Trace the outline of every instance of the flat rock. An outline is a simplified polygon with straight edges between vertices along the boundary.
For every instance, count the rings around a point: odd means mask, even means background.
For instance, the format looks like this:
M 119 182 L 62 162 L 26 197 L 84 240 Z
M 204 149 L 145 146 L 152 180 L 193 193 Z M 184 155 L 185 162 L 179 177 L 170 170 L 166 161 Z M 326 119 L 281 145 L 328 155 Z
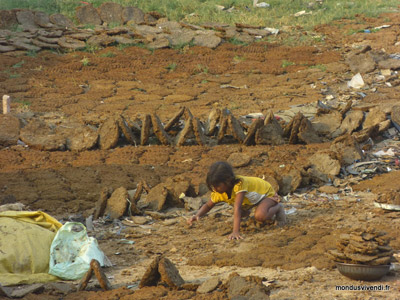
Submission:
M 92 46 L 96 46 L 98 47 L 100 46 L 105 47 L 115 42 L 115 39 L 112 37 L 106 34 L 102 34 L 98 35 L 94 35 L 90 37 L 87 41 L 87 44 Z
M 267 36 L 271 34 L 269 31 L 262 29 L 245 28 L 244 27 L 243 32 L 250 34 L 249 35 L 259 36 L 263 37 Z
M 280 175 L 278 182 L 279 184 L 279 192 L 282 195 L 286 195 L 295 191 L 300 185 L 302 180 L 302 176 L 300 171 L 296 169 L 292 169 Z M 277 192 L 278 190 L 274 190 Z M 272 181 L 271 184 L 272 186 Z
M 244 141 L 245 137 L 245 135 L 242 127 L 237 119 L 231 114 L 228 117 L 228 125 L 231 132 L 234 138 L 241 143 Z
M 336 111 L 332 111 L 331 113 L 318 115 L 312 120 L 313 127 L 320 136 L 324 136 L 328 135 L 333 132 L 334 132 L 340 127 L 342 120 L 342 116 L 340 112 Z
M 192 31 L 188 30 L 175 30 L 167 37 L 171 45 L 175 47 L 177 46 L 181 46 L 187 44 L 189 44 L 194 39 L 195 35 L 196 34 Z
M 65 137 L 56 133 L 55 130 L 46 125 L 43 121 L 37 120 L 31 120 L 28 124 L 20 130 L 20 139 L 26 144 L 30 147 L 35 149 L 49 151 L 60 150 L 64 150 L 65 148 L 66 141 Z
M 76 17 L 79 23 L 84 24 L 101 25 L 102 21 L 97 9 L 93 7 L 92 3 L 87 5 L 81 6 L 76 9 Z
M 400 69 L 400 60 L 392 58 L 390 58 L 388 59 L 379 61 L 378 66 L 381 69 L 387 69 L 396 70 Z
M 127 201 L 128 197 L 128 193 L 125 187 L 120 187 L 114 191 L 109 199 L 108 199 L 106 208 L 105 213 L 105 215 L 109 215 L 112 219 L 117 219 L 123 216 L 127 208 L 128 203 Z
M 391 118 L 392 122 L 395 122 L 399 127 L 397 128 L 400 132 L 400 105 L 395 105 L 397 106 L 393 106 L 391 113 Z
M 154 113 L 151 115 L 151 119 L 154 132 L 157 137 L 161 143 L 161 144 L 166 145 L 171 145 L 171 140 L 167 133 L 166 133 L 160 120 L 158 116 Z
M 320 172 L 329 176 L 337 176 L 340 172 L 341 165 L 339 161 L 339 160 L 336 159 L 334 154 L 329 152 L 319 151 L 310 157 L 309 160 L 310 164 L 314 166 Z
M 85 42 L 72 38 L 63 36 L 58 40 L 58 44 L 63 48 L 71 50 L 75 50 L 84 49 L 86 46 Z
M 174 21 L 163 21 L 159 20 L 157 26 L 157 27 L 170 32 L 176 31 L 181 29 L 182 27 L 178 22 Z
M 261 118 L 254 120 L 250 126 L 250 128 L 249 128 L 246 136 L 243 142 L 243 144 L 248 146 L 250 145 L 254 145 L 255 143 L 255 137 L 257 130 L 263 127 L 264 122 L 263 121 Z
M 201 46 L 211 48 L 216 48 L 222 41 L 223 40 L 212 32 L 208 33 L 205 33 L 199 34 L 195 36 L 193 41 L 194 45 L 199 46 Z
M 364 114 L 362 111 L 358 110 L 350 110 L 346 115 L 340 126 L 340 127 L 337 131 L 341 133 L 335 136 L 334 134 L 331 136 L 335 137 L 342 134 L 349 133 L 351 134 L 354 131 L 358 128 L 359 128 L 364 118 Z
M 175 141 L 176 146 L 183 146 L 186 140 L 193 131 L 193 122 L 192 124 L 193 119 L 191 118 L 190 118 L 185 121 L 185 123 L 184 128 L 180 131 L 176 138 L 176 143 Z
M 346 134 L 340 137 L 339 137 L 333 141 L 331 145 L 330 150 L 336 152 L 341 164 L 345 165 L 349 165 L 358 160 L 362 160 L 364 157 L 363 153 L 360 147 L 354 138 L 350 134 Z
M 7 146 L 16 145 L 19 137 L 20 127 L 19 119 L 11 115 L 7 114 L 6 115 L 2 114 L 0 116 L 0 146 L 7 147 Z
M 355 73 L 363 73 L 361 74 L 369 73 L 375 70 L 375 66 L 376 64 L 374 60 L 369 53 L 362 53 L 360 54 L 354 55 L 349 55 L 346 60 L 346 62 L 349 66 L 352 72 Z
M 145 23 L 144 16 L 145 15 L 143 11 L 140 9 L 136 7 L 125 7 L 122 12 L 122 19 L 124 23 L 132 22 L 136 24 L 143 24 Z
M 97 131 L 88 126 L 80 126 L 71 130 L 66 139 L 67 150 L 68 149 L 74 151 L 81 151 L 88 150 L 92 148 L 97 144 L 99 135 Z
M 117 42 L 118 44 L 127 45 L 128 45 L 136 43 L 136 41 L 134 39 L 128 38 L 121 36 L 117 36 L 113 37 L 116 43 Z
M 14 289 L 12 290 L 11 295 L 12 298 L 21 298 L 28 294 L 33 293 L 39 293 L 44 290 L 44 284 L 40 283 L 36 283 L 34 284 L 30 284 L 21 286 L 20 288 Z
M 151 49 L 160 49 L 169 47 L 169 43 L 170 43 L 168 38 L 164 36 L 156 36 L 155 40 L 154 41 L 147 44 L 147 47 Z
M 303 142 L 307 144 L 316 143 L 321 143 L 322 141 L 323 140 L 319 137 L 312 124 L 308 119 L 304 117 L 301 122 L 299 129 L 298 135 L 298 139 Z
M 163 31 L 162 29 L 146 25 L 137 25 L 132 27 L 135 34 L 136 35 L 138 35 L 142 37 L 145 37 L 149 35 L 156 35 L 162 33 L 163 33 Z
M 213 134 L 214 134 L 215 131 L 217 127 L 218 122 L 220 118 L 221 112 L 221 110 L 217 108 L 213 108 L 210 113 L 208 117 L 208 122 L 207 122 L 205 134 L 209 136 Z
M 239 167 L 243 167 L 248 165 L 251 161 L 251 157 L 245 154 L 241 153 L 232 153 L 227 160 L 232 166 L 236 168 Z
M 17 48 L 13 46 L 8 46 L 0 45 L 0 53 L 10 52 L 11 51 L 15 51 Z
M 73 22 L 68 18 L 65 16 L 61 14 L 51 14 L 49 18 L 50 22 L 59 27 L 66 28 L 74 28 L 75 26 Z
M 159 281 L 161 276 L 158 270 L 159 263 L 161 259 L 161 256 L 157 256 L 151 263 L 147 269 L 146 270 L 139 284 L 139 288 L 142 288 L 146 286 L 156 286 Z
M 120 4 L 111 2 L 104 2 L 106 3 L 102 3 L 98 9 L 101 20 L 109 24 L 115 23 L 119 24 L 123 24 L 124 23 L 122 15 L 123 11 L 123 7 Z
M 234 39 L 240 42 L 244 43 L 249 44 L 253 42 L 254 42 L 254 37 L 253 37 L 247 33 L 238 33 L 238 34 L 234 36 Z
M 126 120 L 121 116 L 122 117 L 118 118 L 118 125 L 120 129 L 128 143 L 129 143 L 133 145 L 138 145 L 139 143 L 138 139 L 136 137 L 129 126 Z
M 149 140 L 151 124 L 152 124 L 150 115 L 145 115 L 143 118 L 141 130 L 140 143 L 141 145 L 145 145 L 148 144 L 148 140 Z
M 363 124 L 363 128 L 365 128 L 378 125 L 380 123 L 386 120 L 386 114 L 379 108 L 374 108 L 370 110 L 366 116 L 365 120 Z
M 40 51 L 41 49 L 41 48 L 25 42 L 17 39 L 16 39 L 12 42 L 12 46 L 16 47 L 17 49 L 31 51 Z
M 200 293 L 209 293 L 213 291 L 221 284 L 221 280 L 217 277 L 211 277 L 200 285 L 197 289 L 197 292 Z
M 197 141 L 198 145 L 205 145 L 206 143 L 206 136 L 205 136 L 203 127 L 199 119 L 195 117 L 192 122 L 193 126 L 193 132 Z
M 237 299 L 237 300 L 241 299 L 264 300 L 268 300 L 269 298 L 267 291 L 265 287 L 261 282 L 261 280 L 255 281 L 257 280 L 246 280 L 246 278 L 240 276 L 236 273 L 231 275 L 227 283 L 226 283 L 228 294 L 229 299 Z
M 95 220 L 103 216 L 107 206 L 107 202 L 111 192 L 111 190 L 107 188 L 103 187 L 100 192 L 99 198 L 95 205 L 95 209 L 93 215 L 93 219 Z
M 34 39 L 33 41 L 32 39 L 32 44 L 40 48 L 45 49 L 57 49 L 61 47 L 56 43 L 57 44 L 52 43 L 48 43 L 38 40 Z
M 54 26 L 50 21 L 49 17 L 46 13 L 39 11 L 38 11 L 34 13 L 34 21 L 37 25 L 41 27 L 48 28 L 54 27 Z
M 78 40 L 86 42 L 85 41 L 90 38 L 95 34 L 91 31 L 75 31 L 77 32 L 73 32 L 67 35 L 66 36 L 70 38 Z
M 267 145 L 281 145 L 285 143 L 285 141 L 282 135 L 283 132 L 281 127 L 276 126 L 276 124 L 272 123 L 271 124 L 265 125 L 258 129 L 255 136 L 255 140 L 256 144 Z
M 101 149 L 106 149 L 104 150 L 110 149 L 116 146 L 117 143 L 119 138 L 119 128 L 117 123 L 115 119 L 111 118 L 108 118 L 101 126 L 99 132 L 99 144 Z
M 168 194 L 168 190 L 165 185 L 164 183 L 160 183 L 153 188 L 151 189 L 146 198 L 145 203 L 149 204 L 148 205 L 148 208 L 152 210 L 160 211 L 163 209 L 164 205 L 166 202 Z
M 15 11 L 9 10 L 0 10 L 0 29 L 10 29 L 18 25 L 18 22 L 16 16 Z
M 19 24 L 20 24 L 25 28 L 38 28 L 38 27 L 35 22 L 35 18 L 33 12 L 29 10 L 23 10 L 21 11 L 17 11 L 16 13 L 16 17 Z
M 171 287 L 180 287 L 183 283 L 184 285 L 184 281 L 175 265 L 167 258 L 162 258 L 159 263 L 158 268 L 161 277 L 161 281 L 166 283 Z

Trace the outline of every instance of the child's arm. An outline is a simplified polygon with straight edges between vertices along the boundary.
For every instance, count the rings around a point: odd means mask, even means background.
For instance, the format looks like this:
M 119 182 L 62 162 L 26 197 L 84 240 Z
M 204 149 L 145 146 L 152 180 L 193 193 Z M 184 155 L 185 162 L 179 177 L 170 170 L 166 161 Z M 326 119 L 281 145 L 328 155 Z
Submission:
M 234 218 L 233 231 L 231 235 L 229 237 L 230 240 L 235 239 L 242 239 L 242 237 L 239 232 L 240 231 L 241 213 L 242 209 L 242 205 L 244 198 L 245 192 L 241 192 L 237 194 L 236 194 L 234 206 Z
M 193 225 L 191 224 L 195 221 L 198 221 L 200 217 L 201 217 L 207 213 L 213 208 L 215 204 L 211 200 L 207 200 L 209 201 L 203 205 L 194 216 L 187 220 L 188 224 Z

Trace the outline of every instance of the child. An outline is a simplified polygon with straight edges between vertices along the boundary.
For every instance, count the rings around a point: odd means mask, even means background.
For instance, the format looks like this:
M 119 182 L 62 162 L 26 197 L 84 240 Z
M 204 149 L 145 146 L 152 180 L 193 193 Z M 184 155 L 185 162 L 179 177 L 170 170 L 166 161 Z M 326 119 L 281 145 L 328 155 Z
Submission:
M 235 176 L 231 165 L 226 162 L 221 161 L 212 164 L 207 175 L 206 181 L 208 188 L 212 191 L 210 200 L 201 207 L 197 213 L 187 221 L 190 225 L 204 215 L 213 208 L 216 203 L 223 201 L 228 203 L 234 206 L 234 214 L 233 231 L 228 239 L 243 239 L 239 232 L 240 227 L 241 217 L 247 217 L 250 213 L 250 208 L 256 206 L 254 217 L 258 222 L 264 222 L 271 219 L 275 215 L 279 226 L 283 226 L 286 222 L 286 218 L 284 209 L 279 197 L 270 184 L 262 179 L 257 177 Z

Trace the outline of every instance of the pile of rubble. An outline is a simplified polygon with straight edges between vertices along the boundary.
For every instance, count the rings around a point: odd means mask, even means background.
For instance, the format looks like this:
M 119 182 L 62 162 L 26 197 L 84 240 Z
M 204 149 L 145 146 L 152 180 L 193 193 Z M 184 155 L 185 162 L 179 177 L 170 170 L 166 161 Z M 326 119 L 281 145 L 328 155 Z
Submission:
M 330 250 L 328 253 L 334 260 L 338 262 L 359 264 L 372 265 L 385 265 L 389 264 L 393 256 L 393 249 L 388 245 L 390 240 L 384 232 L 377 232 L 372 229 L 364 231 L 355 231 L 349 234 L 344 234 L 340 235 L 340 239 L 337 243 L 337 250 Z
M 0 53 L 19 50 L 32 51 L 39 51 L 43 49 L 58 49 L 62 51 L 79 50 L 89 47 L 98 48 L 113 45 L 127 45 L 144 44 L 150 49 L 156 49 L 170 47 L 182 47 L 187 44 L 215 48 L 223 42 L 232 39 L 244 43 L 250 43 L 271 34 L 270 29 L 264 29 L 260 27 L 241 24 L 234 26 L 210 23 L 200 26 L 179 22 L 170 21 L 156 12 L 145 13 L 137 7 L 124 7 L 116 3 L 103 3 L 98 9 L 89 4 L 76 9 L 76 23 L 85 25 L 75 26 L 73 21 L 61 14 L 48 15 L 44 12 L 18 9 L 12 10 L 0 10 Z M 115 23 L 120 26 L 110 28 Z M 90 25 L 95 29 L 84 28 Z
M 391 204 L 394 205 L 399 205 L 400 207 L 400 190 L 398 189 L 396 190 L 391 190 L 385 193 L 379 195 L 377 200 L 376 201 L 376 202 L 381 203 Z

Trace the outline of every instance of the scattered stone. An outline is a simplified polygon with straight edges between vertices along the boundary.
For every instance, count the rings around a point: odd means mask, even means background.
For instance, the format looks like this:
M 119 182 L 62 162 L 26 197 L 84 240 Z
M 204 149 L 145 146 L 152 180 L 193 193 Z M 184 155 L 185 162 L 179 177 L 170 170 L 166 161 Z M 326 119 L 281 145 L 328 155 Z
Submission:
M 144 16 L 145 15 L 143 11 L 140 9 L 136 7 L 125 7 L 122 12 L 122 19 L 124 23 L 132 22 L 135 24 L 143 24 L 145 23 Z
M 364 113 L 361 111 L 357 110 L 353 110 L 349 112 L 348 112 L 346 116 L 342 122 L 339 128 L 333 133 L 332 132 L 332 137 L 335 138 L 346 133 L 350 134 L 358 128 L 359 128 L 364 118 Z
M 265 287 L 262 283 L 262 280 L 251 280 L 247 280 L 247 278 L 242 277 L 236 273 L 233 273 L 229 278 L 228 282 L 226 283 L 228 294 L 229 299 L 240 299 L 241 296 L 246 297 L 243 299 L 261 300 L 265 300 L 269 299 L 268 292 Z
M 44 284 L 38 283 L 34 283 L 36 284 L 33 284 L 21 286 L 19 288 L 15 289 L 12 290 L 11 295 L 12 298 L 21 298 L 28 294 L 33 293 L 39 293 L 44 290 Z
M 101 25 L 102 21 L 100 16 L 96 8 L 94 8 L 92 4 L 86 4 L 88 5 L 81 6 L 76 9 L 76 17 L 78 21 L 80 24 L 84 24 Z
M 377 124 L 374 126 L 367 127 L 361 130 L 362 131 L 354 132 L 352 135 L 358 143 L 362 143 L 366 141 L 371 137 L 371 138 L 376 137 L 379 133 L 379 124 Z
M 109 118 L 102 124 L 99 130 L 99 145 L 101 149 L 107 150 L 112 148 L 115 147 L 118 142 L 119 136 L 119 128 L 117 123 L 115 119 L 111 118 Z
M 61 150 L 65 149 L 66 140 L 64 136 L 57 134 L 56 131 L 48 126 L 42 121 L 34 119 L 30 121 L 27 125 L 20 130 L 20 139 L 26 144 L 30 147 L 35 149 L 48 151 Z
M 367 115 L 363 124 L 363 128 L 372 127 L 370 126 L 375 126 L 380 123 L 386 120 L 386 114 L 379 108 L 372 108 Z
M 186 210 L 195 210 L 195 211 L 201 208 L 201 206 L 205 203 L 203 199 L 204 198 L 198 197 L 194 197 L 196 198 L 184 196 L 186 197 L 181 198 L 184 202 L 185 203 L 184 206 Z
M 17 48 L 13 46 L 6 46 L 0 45 L 0 53 L 15 51 Z
M 217 36 L 213 33 L 202 33 L 197 35 L 196 35 L 193 40 L 194 45 L 199 46 L 201 46 L 211 48 L 216 48 L 221 42 L 222 41 L 220 37 Z
M 125 214 L 128 204 L 127 200 L 128 198 L 128 193 L 125 187 L 120 187 L 114 191 L 109 199 L 108 199 L 106 208 L 105 213 L 105 215 L 109 215 L 111 219 L 117 219 L 121 217 Z
M 161 256 L 157 256 L 151 263 L 147 269 L 141 280 L 139 284 L 139 288 L 142 288 L 148 286 L 156 286 L 159 281 L 161 277 L 161 276 L 158 270 L 159 263 L 162 257 Z
M 63 36 L 58 40 L 58 44 L 63 48 L 71 50 L 77 50 L 84 49 L 86 46 L 85 42 L 69 37 Z
M 175 47 L 184 45 L 188 44 L 192 42 L 195 36 L 195 33 L 189 30 L 178 30 L 174 31 L 167 37 L 169 41 L 171 46 Z
M 16 145 L 19 137 L 20 129 L 20 124 L 18 118 L 8 114 L 6 115 L 1 114 L 3 115 L 0 115 L 0 146 L 4 146 L 5 147 L 9 146 Z
M 227 162 L 231 164 L 235 168 L 247 166 L 251 161 L 251 157 L 245 154 L 241 153 L 232 153 L 227 160 Z
M 157 137 L 161 143 L 161 144 L 166 145 L 171 145 L 171 140 L 167 133 L 165 131 L 158 116 L 154 113 L 151 115 L 151 119 L 154 132 Z
M 318 188 L 318 190 L 319 192 L 329 194 L 337 194 L 339 191 L 340 190 L 336 187 L 329 185 L 325 185 Z
M 400 60 L 392 58 L 390 58 L 388 59 L 379 61 L 378 63 L 378 67 L 381 69 L 385 69 L 396 70 L 400 69 Z
M 339 161 L 339 160 L 336 159 L 336 156 L 334 152 L 329 152 L 319 151 L 310 157 L 309 160 L 310 164 L 314 167 L 320 172 L 327 175 L 328 176 L 337 176 L 340 172 L 341 165 Z
M 74 151 L 81 151 L 88 150 L 92 148 L 97 144 L 99 135 L 96 130 L 88 126 L 80 126 L 78 127 L 73 129 L 68 135 L 66 139 L 66 143 L 67 149 Z
M 197 289 L 197 292 L 200 293 L 204 294 L 205 293 L 209 293 L 215 290 L 221 283 L 220 279 L 217 277 L 211 277 L 211 278 L 202 283 Z
M 113 24 L 117 23 L 118 24 L 122 24 L 123 22 L 122 14 L 123 12 L 123 7 L 119 4 L 118 3 L 106 2 L 107 3 L 102 3 L 98 9 L 100 17 L 102 21 L 109 24 Z
M 168 194 L 168 190 L 165 185 L 164 183 L 160 183 L 153 188 L 151 189 L 146 198 L 145 203 L 149 204 L 148 205 L 148 208 L 153 210 L 160 211 L 163 209 L 164 205 L 166 202 Z
M 141 135 L 141 145 L 145 145 L 148 144 L 149 136 L 150 136 L 151 120 L 151 116 L 147 114 L 148 115 L 145 115 L 142 122 Z
M 16 16 L 15 11 L 9 10 L 0 10 L 0 29 L 10 29 L 19 24 L 18 23 Z
M 33 39 L 35 40 L 32 40 L 32 44 L 33 44 L 38 47 L 44 49 L 57 49 L 61 47 L 58 44 L 48 43 L 37 40 Z
M 374 60 L 369 53 L 362 53 L 356 55 L 352 54 L 347 57 L 346 62 L 349 66 L 352 72 L 355 73 L 363 73 L 361 74 L 369 73 L 375 70 L 375 65 L 376 65 Z
M 169 40 L 167 37 L 163 36 L 157 36 L 154 41 L 148 44 L 147 43 L 148 48 L 153 49 L 160 49 L 169 47 Z
M 336 111 L 332 111 L 326 114 L 320 114 L 315 117 L 312 121 L 313 126 L 316 132 L 321 136 L 326 136 L 333 132 L 334 132 L 338 129 L 341 124 L 342 120 L 342 116 L 340 112 Z
M 346 134 L 334 140 L 331 145 L 330 150 L 336 152 L 341 164 L 344 165 L 349 165 L 358 160 L 361 160 L 365 157 L 360 147 L 354 138 L 350 134 Z
M 65 16 L 61 14 L 54 14 L 49 17 L 50 22 L 51 22 L 57 26 L 60 27 L 67 29 L 70 28 L 74 28 L 75 26 L 73 22 L 68 18 Z
M 184 284 L 184 281 L 180 275 L 179 272 L 173 263 L 167 258 L 163 258 L 159 261 L 158 270 L 159 272 L 161 277 L 161 281 L 166 283 L 169 285 L 168 286 L 177 288 Z
M 282 175 L 280 175 L 279 182 L 279 193 L 282 195 L 286 195 L 295 191 L 300 185 L 302 180 L 302 176 L 300 171 L 296 169 L 291 169 L 290 171 Z

